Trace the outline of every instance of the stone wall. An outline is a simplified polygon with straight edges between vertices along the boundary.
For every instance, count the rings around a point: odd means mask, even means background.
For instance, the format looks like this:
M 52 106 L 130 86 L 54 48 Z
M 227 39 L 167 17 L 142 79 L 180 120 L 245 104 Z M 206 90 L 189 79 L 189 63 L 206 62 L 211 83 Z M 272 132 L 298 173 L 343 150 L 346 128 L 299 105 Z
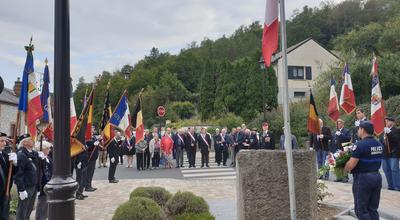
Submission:
M 290 219 L 289 191 L 287 169 L 286 155 L 285 151 L 271 150 L 245 150 L 238 153 L 237 158 L 237 211 L 239 220 L 244 220 L 285 219 Z M 316 184 L 317 175 L 316 160 L 316 156 L 314 151 L 297 150 L 299 151 L 293 151 L 296 201 L 297 215 L 297 219 L 305 219 L 309 220 L 316 219 L 317 209 Z

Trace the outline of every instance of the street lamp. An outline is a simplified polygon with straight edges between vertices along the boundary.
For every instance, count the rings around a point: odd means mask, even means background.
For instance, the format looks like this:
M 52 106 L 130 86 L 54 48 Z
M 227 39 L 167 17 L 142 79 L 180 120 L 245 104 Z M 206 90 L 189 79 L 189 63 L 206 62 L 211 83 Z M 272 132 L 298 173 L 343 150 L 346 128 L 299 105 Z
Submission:
M 55 0 L 54 47 L 54 132 L 53 167 L 53 174 L 51 179 L 45 187 L 45 191 L 48 196 L 49 210 L 49 220 L 75 220 L 75 195 L 78 185 L 76 181 L 72 178 L 71 169 L 70 146 L 70 95 L 71 91 L 70 64 L 70 46 L 69 11 L 69 0 Z
M 259 61 L 260 69 L 264 72 L 262 73 L 263 75 L 262 79 L 263 83 L 262 85 L 263 93 L 262 95 L 263 99 L 263 121 L 267 120 L 266 119 L 266 110 L 267 106 L 265 98 L 266 96 L 265 92 L 266 88 L 266 68 L 264 60 L 263 56 L 262 58 L 261 56 Z

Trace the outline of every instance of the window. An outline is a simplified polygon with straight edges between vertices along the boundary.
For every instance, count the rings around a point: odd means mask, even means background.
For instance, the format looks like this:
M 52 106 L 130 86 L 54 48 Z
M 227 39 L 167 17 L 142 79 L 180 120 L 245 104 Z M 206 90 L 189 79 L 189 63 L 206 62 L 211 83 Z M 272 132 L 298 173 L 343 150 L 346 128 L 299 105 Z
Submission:
M 311 67 L 307 66 L 308 67 L 300 66 L 288 66 L 288 79 L 303 80 L 312 80 L 312 71 Z
M 304 98 L 305 96 L 305 92 L 300 92 L 296 91 L 298 92 L 294 92 L 294 97 L 297 98 Z

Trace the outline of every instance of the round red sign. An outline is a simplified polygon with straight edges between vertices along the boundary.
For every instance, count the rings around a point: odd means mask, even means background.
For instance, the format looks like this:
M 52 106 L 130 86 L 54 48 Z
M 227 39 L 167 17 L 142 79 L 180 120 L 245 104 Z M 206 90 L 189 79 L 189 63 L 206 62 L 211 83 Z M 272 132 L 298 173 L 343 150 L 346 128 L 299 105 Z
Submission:
M 165 107 L 163 106 L 159 106 L 157 109 L 157 113 L 159 117 L 164 117 L 166 112 Z

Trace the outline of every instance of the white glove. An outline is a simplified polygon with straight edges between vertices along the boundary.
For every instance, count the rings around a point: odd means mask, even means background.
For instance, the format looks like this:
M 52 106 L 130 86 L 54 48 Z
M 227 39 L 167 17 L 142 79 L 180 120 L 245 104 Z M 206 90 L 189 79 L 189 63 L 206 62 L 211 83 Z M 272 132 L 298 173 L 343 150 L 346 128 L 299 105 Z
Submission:
M 94 144 L 96 146 L 98 146 L 99 145 L 99 141 L 95 141 Z
M 317 136 L 319 139 L 323 139 L 324 135 L 322 134 Z
M 391 132 L 391 129 L 387 127 L 385 127 L 384 130 L 385 133 L 388 134 Z
M 111 163 L 114 163 L 115 162 L 115 158 L 113 157 L 110 159 Z
M 355 122 L 355 126 L 358 127 L 359 127 L 360 123 L 360 121 L 356 120 Z
M 26 200 L 24 199 L 28 198 L 28 194 L 26 190 L 25 191 L 19 192 L 19 196 L 20 200 Z
M 11 152 L 13 153 L 8 153 L 9 159 L 9 161 L 12 161 L 14 166 L 17 166 L 17 157 L 16 153 L 15 153 Z
M 336 134 L 338 136 L 342 133 L 340 131 L 336 131 L 335 135 Z
M 38 152 L 39 158 L 44 159 L 46 158 L 43 152 L 41 151 Z
M 81 169 L 82 164 L 81 163 L 80 161 L 77 165 L 77 168 L 80 169 Z

